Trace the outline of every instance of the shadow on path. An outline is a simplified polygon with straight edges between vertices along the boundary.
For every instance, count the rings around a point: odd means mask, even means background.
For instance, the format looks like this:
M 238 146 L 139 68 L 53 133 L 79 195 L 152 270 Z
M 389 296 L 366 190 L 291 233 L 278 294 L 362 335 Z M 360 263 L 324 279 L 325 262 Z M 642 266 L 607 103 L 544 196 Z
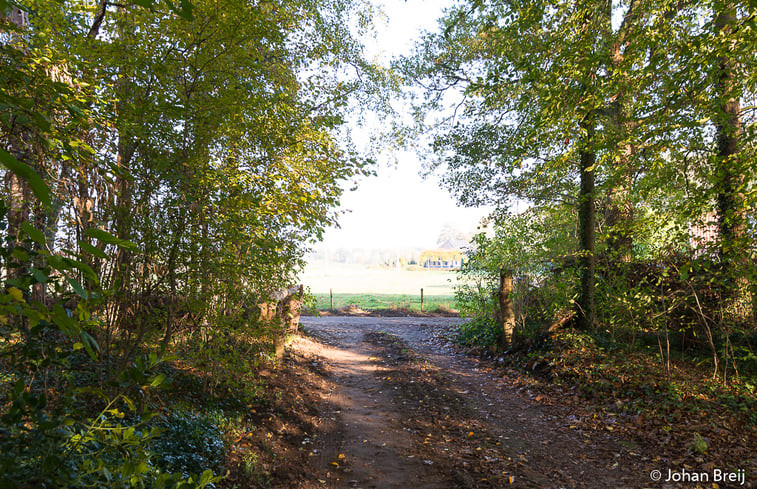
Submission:
M 433 328 L 461 321 L 455 318 L 365 318 L 333 317 L 302 317 L 303 326 L 323 343 L 319 353 L 328 365 L 334 383 L 328 399 L 335 412 L 325 414 L 322 432 L 329 433 L 321 441 L 319 460 L 327 475 L 324 481 L 330 488 L 445 488 L 468 487 L 581 488 L 647 487 L 649 482 L 638 454 L 628 451 L 605 432 L 576 432 L 568 416 L 543 412 L 542 408 L 511 388 L 496 375 L 479 369 L 475 361 L 431 340 Z

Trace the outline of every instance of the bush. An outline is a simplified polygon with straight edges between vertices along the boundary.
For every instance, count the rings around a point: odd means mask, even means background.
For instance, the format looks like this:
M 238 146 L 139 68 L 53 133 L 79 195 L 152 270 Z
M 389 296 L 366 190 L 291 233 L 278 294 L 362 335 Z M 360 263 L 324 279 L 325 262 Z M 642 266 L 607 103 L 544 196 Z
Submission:
M 156 425 L 161 431 L 161 435 L 153 440 L 150 448 L 154 455 L 153 462 L 164 471 L 179 473 L 185 478 L 197 472 L 198 468 L 210 469 L 218 473 L 222 470 L 225 457 L 225 449 L 221 430 L 218 425 L 206 416 L 192 413 L 174 413 L 157 421 Z
M 0 285 L 0 488 L 33 487 L 85 487 L 174 489 L 192 489 L 206 486 L 219 479 L 209 470 L 191 479 L 156 469 L 148 449 L 158 432 L 148 424 L 153 415 L 143 401 L 151 390 L 159 388 L 166 376 L 154 372 L 161 361 L 155 353 L 144 356 L 136 351 L 120 374 L 106 382 L 96 380 L 107 361 L 94 337 L 104 328 L 101 317 L 94 313 L 113 292 L 102 288 L 88 262 L 88 256 L 64 257 L 48 253 L 43 232 L 24 222 L 23 228 L 28 237 L 5 236 L 0 242 L 0 267 L 7 273 Z M 0 230 L 6 228 L 7 209 L 0 200 Z M 46 291 L 54 300 L 39 300 L 39 291 Z M 194 471 L 202 471 L 205 467 L 197 464 Z
M 500 333 L 499 327 L 494 319 L 481 317 L 477 317 L 466 323 L 460 326 L 457 339 L 458 343 L 465 346 L 472 347 L 477 346 L 486 347 L 497 343 Z

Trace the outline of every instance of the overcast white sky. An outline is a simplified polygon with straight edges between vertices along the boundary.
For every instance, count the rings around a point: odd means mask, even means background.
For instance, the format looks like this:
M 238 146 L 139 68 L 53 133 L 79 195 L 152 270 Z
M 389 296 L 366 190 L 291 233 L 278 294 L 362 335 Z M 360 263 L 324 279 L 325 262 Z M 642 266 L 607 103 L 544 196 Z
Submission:
M 445 224 L 452 224 L 466 233 L 475 230 L 479 220 L 487 214 L 488 210 L 459 208 L 449 193 L 441 187 L 438 175 L 424 180 L 419 174 L 421 167 L 419 157 L 411 152 L 402 152 L 394 155 L 396 165 L 383 165 L 377 169 L 378 176 L 362 179 L 356 191 L 347 193 L 343 196 L 341 209 L 349 211 L 340 218 L 340 229 L 329 229 L 325 235 L 323 246 L 330 248 L 362 248 L 431 247 L 435 245 L 439 233 Z M 369 59 L 376 57 L 386 61 L 396 55 L 409 52 L 422 30 L 433 30 L 444 7 L 451 4 L 451 0 L 373 0 L 375 4 L 383 4 L 388 18 L 385 26 L 379 21 L 377 41 L 366 44 Z

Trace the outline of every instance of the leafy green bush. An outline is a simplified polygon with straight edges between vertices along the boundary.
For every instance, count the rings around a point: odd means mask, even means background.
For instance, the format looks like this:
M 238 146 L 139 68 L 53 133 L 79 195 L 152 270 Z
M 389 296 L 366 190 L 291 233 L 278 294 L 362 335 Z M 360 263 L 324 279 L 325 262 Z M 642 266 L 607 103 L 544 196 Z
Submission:
M 461 325 L 459 329 L 457 340 L 459 344 L 470 347 L 479 346 L 488 346 L 497 343 L 500 333 L 500 329 L 494 319 L 489 318 L 477 317 L 468 322 Z
M 501 271 L 509 271 L 513 278 L 513 306 L 515 317 L 515 337 L 532 337 L 538 334 L 544 324 L 550 323 L 570 308 L 576 293 L 577 274 L 572 259 L 573 242 L 570 238 L 569 213 L 563 209 L 544 209 L 534 208 L 518 215 L 502 214 L 495 217 L 494 234 L 480 233 L 473 238 L 473 247 L 462 270 L 455 290 L 457 302 L 462 315 L 477 319 L 462 332 L 465 336 L 462 341 L 484 341 L 491 345 L 497 340 L 499 333 L 493 322 L 497 314 L 497 291 Z
M 562 342 L 565 348 L 572 349 L 584 349 L 593 350 L 597 349 L 597 342 L 596 338 L 587 332 L 581 332 L 569 330 L 570 331 L 562 331 L 555 335 L 558 340 Z
M 271 485 L 272 478 L 269 472 L 263 467 L 257 454 L 251 451 L 244 453 L 242 459 L 242 463 L 240 468 L 243 475 L 260 486 L 267 487 Z
M 225 455 L 225 447 L 220 427 L 207 416 L 193 413 L 172 413 L 158 421 L 155 425 L 161 432 L 160 436 L 153 439 L 150 448 L 154 456 L 153 460 L 157 466 L 166 471 L 180 473 L 184 478 L 196 473 L 198 468 L 210 469 L 217 473 L 222 472 Z
M 131 488 L 136 487 L 188 489 L 206 486 L 218 479 L 208 470 L 193 479 L 155 469 L 147 447 L 158 432 L 146 426 L 151 416 L 144 403 L 134 402 L 165 381 L 165 376 L 154 372 L 160 361 L 154 353 L 145 358 L 137 354 L 123 371 L 109 382 L 93 382 L 104 363 L 100 348 L 94 337 L 102 325 L 93 311 L 111 291 L 103 289 L 88 262 L 88 255 L 65 257 L 49 253 L 44 233 L 24 221 L 21 236 L 8 235 L 0 244 L 0 268 L 8 272 L 0 286 L 0 487 L 88 487 Z M 0 229 L 6 229 L 8 210 L 0 201 Z M 54 292 L 55 301 L 39 301 L 39 291 Z M 98 236 L 106 240 L 116 240 L 102 230 Z

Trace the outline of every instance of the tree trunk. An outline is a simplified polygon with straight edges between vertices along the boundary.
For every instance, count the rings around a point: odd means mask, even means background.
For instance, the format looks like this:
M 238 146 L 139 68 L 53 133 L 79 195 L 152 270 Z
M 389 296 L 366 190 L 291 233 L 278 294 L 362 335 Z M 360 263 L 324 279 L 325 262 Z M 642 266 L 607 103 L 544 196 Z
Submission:
M 631 38 L 635 35 L 640 18 L 638 13 L 639 3 L 631 2 L 616 36 L 612 32 L 612 2 L 606 1 L 604 18 L 604 35 L 613 40 L 609 47 L 608 71 L 620 82 L 618 90 L 609 106 L 608 130 L 612 133 L 616 142 L 614 150 L 611 180 L 607 195 L 607 205 L 605 211 L 605 221 L 607 228 L 607 240 L 609 264 L 609 271 L 623 275 L 626 263 L 632 260 L 633 236 L 630 228 L 634 215 L 634 208 L 630 198 L 633 184 L 633 155 L 636 149 L 629 139 L 638 122 L 630 120 L 628 112 L 628 96 L 625 88 L 629 86 L 628 73 L 624 69 L 625 50 L 628 46 Z
M 634 215 L 634 208 L 631 198 L 633 179 L 632 159 L 635 148 L 628 140 L 634 125 L 627 120 L 625 95 L 619 92 L 610 108 L 611 117 L 609 123 L 617 140 L 613 157 L 612 173 L 610 187 L 607 192 L 607 205 L 605 211 L 605 224 L 607 228 L 607 254 L 609 271 L 619 276 L 624 276 L 626 265 L 632 260 L 633 238 L 631 226 Z M 618 52 L 614 56 L 622 56 Z
M 595 277 L 596 267 L 595 244 L 595 199 L 594 195 L 596 154 L 591 147 L 594 134 L 594 123 L 588 115 L 582 123 L 582 132 L 583 140 L 579 156 L 580 164 L 579 227 L 579 260 L 581 273 L 579 298 L 576 312 L 577 326 L 583 329 L 590 329 L 596 322 L 595 299 Z
M 513 278 L 511 270 L 500 270 L 499 279 L 499 286 L 497 295 L 499 322 L 502 326 L 500 341 L 500 348 L 504 349 L 512 344 L 512 338 L 515 327 L 515 315 L 512 297 L 513 291 Z
M 633 180 L 632 159 L 635 147 L 627 140 L 634 125 L 626 120 L 626 101 L 623 93 L 619 93 L 610 110 L 612 116 L 609 122 L 618 140 L 615 149 L 614 161 L 612 167 L 613 176 L 607 194 L 607 205 L 605 211 L 605 222 L 607 229 L 607 256 L 609 260 L 609 271 L 622 275 L 626 264 L 632 260 L 633 234 L 630 228 L 634 215 L 634 209 L 631 199 Z
M 610 270 L 621 272 L 624 265 L 632 261 L 633 236 L 629 229 L 634 215 L 634 207 L 628 200 L 630 187 L 626 184 L 622 184 L 610 189 L 608 197 L 608 205 L 605 215 L 605 220 L 607 228 L 607 235 L 608 257 L 610 264 Z
M 116 183 L 117 199 L 116 203 L 114 228 L 117 238 L 126 240 L 130 239 L 134 213 L 132 196 L 133 192 L 132 186 L 127 176 L 130 172 L 131 162 L 137 145 L 128 140 L 128 136 L 120 135 L 121 141 L 118 146 L 117 165 L 122 175 L 117 176 Z M 131 262 L 131 253 L 123 249 L 119 249 L 118 254 L 118 263 L 117 270 L 127 271 Z
M 131 68 L 125 60 L 119 68 L 119 77 L 116 82 L 115 93 L 117 98 L 116 109 L 118 138 L 116 160 L 117 172 L 115 176 L 115 204 L 113 220 L 113 229 L 118 239 L 130 240 L 134 220 L 133 195 L 133 186 L 131 179 L 132 160 L 137 148 L 137 141 L 130 126 L 134 126 L 128 106 L 135 96 Z M 119 247 L 116 252 L 113 281 L 119 293 L 117 300 L 117 313 L 115 317 L 116 327 L 128 329 L 130 322 L 127 318 L 127 311 L 134 297 L 132 283 L 132 259 L 131 252 Z M 129 38 L 132 27 L 128 21 L 129 7 L 120 7 L 119 15 L 116 21 L 118 36 L 123 43 L 123 48 L 128 53 L 131 49 Z
M 8 222 L 7 235 L 15 238 L 14 244 L 18 246 L 22 223 L 29 219 L 31 193 L 27 182 L 11 171 L 6 171 L 5 181 L 7 200 L 7 216 Z M 33 167 L 32 154 L 31 131 L 21 124 L 16 125 L 16 115 L 11 115 L 10 125 L 12 133 L 8 136 L 7 151 L 19 161 Z M 13 5 L 6 17 L 7 20 L 22 29 L 26 29 L 28 25 L 26 13 Z M 10 38 L 10 44 L 19 44 L 19 48 L 26 52 L 26 48 L 19 33 L 11 33 Z M 7 278 L 11 279 L 20 277 L 23 273 L 23 269 L 19 267 L 6 270 Z
M 742 128 L 738 81 L 736 72 L 737 62 L 731 50 L 735 41 L 731 40 L 722 48 L 717 67 L 717 96 L 714 119 L 717 133 L 717 145 L 715 159 L 715 183 L 720 243 L 719 253 L 722 267 L 722 273 L 720 281 L 727 318 L 742 324 L 753 320 L 752 299 L 749 284 L 749 270 L 751 266 L 743 241 L 745 237 L 745 198 L 742 190 L 744 179 L 740 157 L 740 143 Z M 733 2 L 716 3 L 714 28 L 717 36 L 727 38 L 732 34 L 736 20 L 736 9 Z

